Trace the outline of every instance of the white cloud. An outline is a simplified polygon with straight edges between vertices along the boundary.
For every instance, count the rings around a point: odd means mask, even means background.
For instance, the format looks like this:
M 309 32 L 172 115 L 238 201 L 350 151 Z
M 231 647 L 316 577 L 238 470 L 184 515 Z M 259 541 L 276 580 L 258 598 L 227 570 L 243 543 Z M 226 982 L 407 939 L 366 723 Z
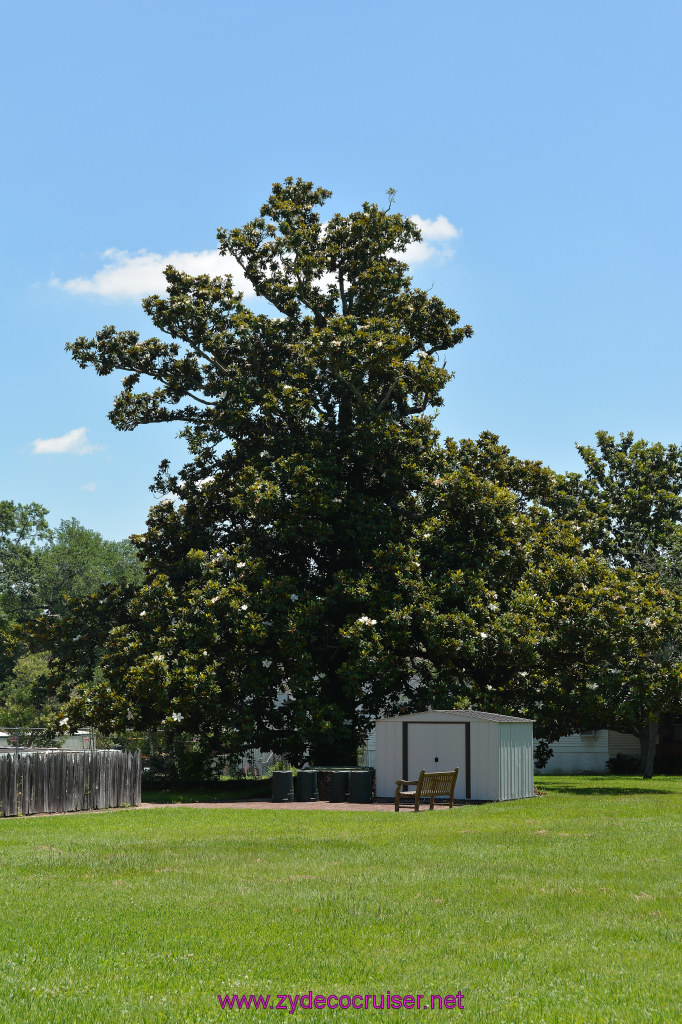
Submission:
M 445 259 L 452 256 L 452 249 L 447 243 L 459 237 L 461 233 L 444 215 L 440 215 L 433 220 L 413 215 L 409 219 L 419 228 L 422 234 L 422 241 L 410 243 L 407 247 L 404 258 L 409 265 L 422 263 L 435 257 Z
M 97 446 L 93 445 L 88 441 L 85 427 L 79 427 L 59 437 L 45 439 L 39 438 L 33 441 L 33 454 L 69 454 L 82 455 L 89 454 L 97 450 Z
M 241 269 L 234 258 L 230 256 L 221 257 L 217 250 L 184 253 L 175 251 L 164 255 L 143 250 L 136 253 L 110 248 L 101 255 L 105 265 L 90 277 L 79 277 L 63 281 L 57 278 L 51 280 L 51 285 L 76 295 L 90 294 L 112 299 L 125 299 L 138 300 L 150 294 L 165 294 L 166 284 L 163 272 L 168 264 L 191 275 L 208 274 L 212 276 L 224 276 L 231 273 L 236 288 L 248 297 L 254 295 L 254 288 L 245 278 Z
M 445 216 L 440 215 L 434 220 L 424 219 L 417 215 L 412 215 L 409 219 L 417 225 L 421 232 L 424 240 L 436 242 L 451 240 L 460 237 L 460 232 Z
M 93 492 L 96 488 L 96 484 L 92 482 L 89 482 L 81 486 L 81 489 L 88 492 Z

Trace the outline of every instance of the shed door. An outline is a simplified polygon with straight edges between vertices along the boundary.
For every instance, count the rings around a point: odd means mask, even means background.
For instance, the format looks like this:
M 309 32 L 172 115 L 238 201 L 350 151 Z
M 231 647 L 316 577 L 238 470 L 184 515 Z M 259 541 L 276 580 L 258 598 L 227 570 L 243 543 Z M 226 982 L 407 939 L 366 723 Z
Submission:
M 466 799 L 466 725 L 462 723 L 432 722 L 408 722 L 407 727 L 407 749 L 408 779 L 417 780 L 420 770 L 433 771 L 449 771 L 459 768 L 455 792 L 456 799 Z

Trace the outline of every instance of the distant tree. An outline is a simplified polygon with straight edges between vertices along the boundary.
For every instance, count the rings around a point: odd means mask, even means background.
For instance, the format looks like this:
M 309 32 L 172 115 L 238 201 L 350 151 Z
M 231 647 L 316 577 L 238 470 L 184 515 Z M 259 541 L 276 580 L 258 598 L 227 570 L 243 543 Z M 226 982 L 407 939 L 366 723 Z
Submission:
M 41 610 L 53 615 L 65 615 L 68 600 L 94 593 L 107 584 L 120 585 L 141 585 L 144 574 L 135 546 L 130 540 L 110 541 L 103 538 L 98 532 L 86 528 L 75 519 L 62 521 L 52 535 L 51 542 L 39 550 L 37 559 L 39 576 L 37 600 Z
M 10 724 L 42 725 L 55 716 L 60 700 L 68 699 L 70 687 L 66 678 L 59 678 L 48 669 L 49 640 L 42 644 L 42 651 L 29 652 L 40 621 L 39 633 L 45 634 L 47 624 L 67 616 L 69 603 L 110 585 L 134 587 L 142 581 L 142 569 L 134 546 L 127 540 L 116 542 L 104 540 L 98 532 L 83 527 L 76 519 L 63 521 L 54 532 L 47 526 L 47 510 L 36 504 L 24 506 L 7 501 L 0 503 L 0 720 Z M 99 656 L 99 650 L 88 667 L 92 676 Z
M 682 522 L 682 448 L 675 445 L 664 445 L 635 439 L 632 432 L 620 434 L 619 441 L 604 431 L 598 431 L 596 447 L 577 445 L 586 467 L 583 475 L 569 474 L 563 478 L 568 502 L 566 508 L 576 516 L 588 514 L 585 523 L 589 522 L 589 540 L 602 551 L 613 565 L 648 572 L 656 571 L 664 561 L 666 552 Z
M 35 613 L 40 574 L 39 563 L 41 546 L 50 540 L 52 533 L 47 522 L 47 509 L 36 503 L 24 505 L 3 499 L 0 503 L 0 681 L 11 674 L 15 661 L 4 638 L 6 631 L 16 622 L 28 621 Z
M 610 569 L 598 553 L 586 553 L 577 529 L 554 514 L 546 504 L 558 482 L 556 474 L 539 463 L 516 459 L 494 434 L 484 432 L 477 441 L 447 442 L 441 474 L 431 488 L 423 543 L 422 570 L 430 582 L 432 613 L 426 620 L 424 648 L 429 654 L 413 698 L 424 707 L 432 706 L 435 692 L 437 705 L 447 707 L 463 699 L 482 710 L 521 715 L 535 719 L 536 735 L 553 741 L 593 713 L 591 692 L 575 663 L 582 655 L 575 644 L 570 653 L 557 640 L 557 625 L 568 617 L 579 620 L 585 592 L 607 579 Z
M 624 728 L 640 737 L 644 777 L 651 777 L 661 715 L 682 715 L 679 679 L 682 645 L 679 599 L 682 564 L 680 560 L 682 521 L 682 447 L 636 440 L 632 432 L 621 434 L 619 441 L 604 431 L 597 432 L 597 447 L 577 446 L 586 466 L 584 475 L 568 474 L 563 479 L 561 493 L 563 514 L 579 524 L 586 544 L 601 551 L 614 570 L 612 591 L 602 592 L 596 609 L 604 619 L 600 633 L 610 641 L 601 645 L 602 661 L 598 660 L 598 648 L 587 643 L 596 660 L 595 677 L 600 663 L 605 670 L 600 677 L 604 709 L 603 722 L 611 728 Z M 611 663 L 605 653 L 611 647 Z
M 435 706 L 452 706 L 453 700 L 467 700 L 475 707 L 534 718 L 536 735 L 550 742 L 578 729 L 611 728 L 633 733 L 641 739 L 643 772 L 651 774 L 656 737 L 652 725 L 661 715 L 680 713 L 682 665 L 680 635 L 682 608 L 679 594 L 663 586 L 659 575 L 635 571 L 605 543 L 606 555 L 595 542 L 605 533 L 606 513 L 594 504 L 594 487 L 575 477 L 569 481 L 540 464 L 514 458 L 493 434 L 485 433 L 477 440 L 446 444 L 441 474 L 430 489 L 430 520 L 426 519 L 421 570 L 430 582 L 432 614 L 425 619 L 424 650 L 428 652 L 412 697 L 415 706 Z M 659 526 L 661 537 L 669 537 L 670 521 Z M 666 556 L 664 563 L 670 573 L 676 558 Z M 584 485 L 592 506 L 582 497 Z M 662 550 L 649 546 L 660 560 Z M 616 533 L 611 525 L 608 540 Z
M 58 708 L 58 701 L 48 665 L 49 657 L 46 652 L 27 654 L 19 658 L 14 665 L 11 674 L 0 682 L 0 726 L 11 727 L 24 726 L 37 727 L 53 725 Z
M 38 566 L 40 550 L 53 537 L 47 521 L 47 509 L 36 503 L 25 505 L 5 500 L 0 502 L 0 615 L 6 620 L 22 619 L 33 613 L 40 574 Z

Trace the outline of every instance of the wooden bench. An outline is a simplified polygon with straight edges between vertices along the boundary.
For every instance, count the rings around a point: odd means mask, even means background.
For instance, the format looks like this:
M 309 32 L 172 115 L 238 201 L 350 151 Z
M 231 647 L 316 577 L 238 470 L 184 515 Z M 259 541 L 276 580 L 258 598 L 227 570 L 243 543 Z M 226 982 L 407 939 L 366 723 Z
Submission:
M 449 796 L 449 808 L 453 807 L 454 793 L 459 768 L 449 772 L 428 772 L 421 770 L 418 781 L 396 780 L 395 811 L 399 811 L 401 796 L 408 796 L 414 799 L 415 811 L 419 811 L 420 798 L 430 797 L 430 810 L 434 810 L 434 800 L 436 796 Z M 403 787 L 412 786 L 417 786 L 415 794 L 403 792 Z

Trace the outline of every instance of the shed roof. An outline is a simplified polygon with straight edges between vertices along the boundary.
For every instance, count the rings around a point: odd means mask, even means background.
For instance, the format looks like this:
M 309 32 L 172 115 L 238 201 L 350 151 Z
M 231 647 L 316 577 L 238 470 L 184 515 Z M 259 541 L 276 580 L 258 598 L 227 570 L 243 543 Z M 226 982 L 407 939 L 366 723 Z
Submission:
M 485 721 L 503 723 L 533 723 L 533 719 L 510 716 L 473 710 L 434 709 L 429 711 L 417 712 L 377 719 L 377 723 L 383 721 L 405 721 L 431 718 L 435 715 L 444 715 L 453 717 L 461 721 Z

